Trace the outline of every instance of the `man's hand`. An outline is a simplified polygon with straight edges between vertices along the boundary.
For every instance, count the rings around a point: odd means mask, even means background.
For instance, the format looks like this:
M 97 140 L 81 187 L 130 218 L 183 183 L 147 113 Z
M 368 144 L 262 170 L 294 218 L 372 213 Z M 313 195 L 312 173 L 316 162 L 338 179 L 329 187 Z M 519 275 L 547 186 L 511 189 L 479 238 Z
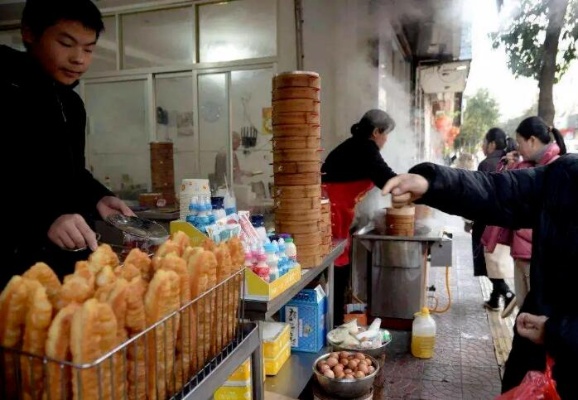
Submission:
M 95 232 L 91 229 L 82 216 L 78 214 L 65 214 L 55 220 L 49 229 L 48 233 L 48 237 L 53 243 L 62 248 L 69 249 L 76 249 L 88 247 L 95 251 L 98 245 Z
M 105 196 L 98 202 L 96 207 L 101 217 L 105 219 L 110 215 L 119 213 L 128 216 L 135 216 L 135 213 L 121 200 L 117 197 L 113 196 Z
M 392 178 L 387 182 L 382 191 L 383 196 L 391 193 L 392 197 L 392 207 L 401 207 L 411 203 L 420 198 L 426 193 L 429 187 L 428 181 L 420 175 L 414 174 L 401 174 Z
M 544 340 L 545 330 L 545 324 L 549 317 L 543 316 L 537 316 L 532 314 L 526 313 L 521 313 L 517 318 L 516 323 L 516 327 L 518 332 L 521 336 L 526 338 L 537 344 L 543 344 Z

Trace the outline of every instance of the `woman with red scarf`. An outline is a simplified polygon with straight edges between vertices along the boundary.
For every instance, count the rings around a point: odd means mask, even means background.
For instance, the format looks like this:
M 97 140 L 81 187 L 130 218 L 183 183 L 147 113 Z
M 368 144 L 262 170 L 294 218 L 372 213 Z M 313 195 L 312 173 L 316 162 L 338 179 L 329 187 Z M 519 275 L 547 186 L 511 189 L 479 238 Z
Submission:
M 323 187 L 331 203 L 332 217 L 332 234 L 334 238 L 350 238 L 350 229 L 354 218 L 355 206 L 374 185 L 381 189 L 389 179 L 397 175 L 383 159 L 380 152 L 387 141 L 388 135 L 395 127 L 395 122 L 384 110 L 372 109 L 365 113 L 359 122 L 351 127 L 351 137 L 347 139 L 330 152 L 322 166 L 322 177 Z M 351 280 L 350 245 L 349 242 L 344 251 L 335 261 L 334 295 L 334 319 L 336 326 L 343 323 L 345 300 L 345 293 Z

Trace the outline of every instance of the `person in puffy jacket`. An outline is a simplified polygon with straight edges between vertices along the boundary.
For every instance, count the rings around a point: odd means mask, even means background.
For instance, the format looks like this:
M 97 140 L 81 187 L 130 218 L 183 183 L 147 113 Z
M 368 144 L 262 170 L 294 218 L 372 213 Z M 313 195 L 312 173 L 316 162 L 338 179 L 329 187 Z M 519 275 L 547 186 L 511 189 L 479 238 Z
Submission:
M 528 371 L 544 371 L 548 354 L 554 361 L 553 374 L 560 397 L 565 400 L 578 399 L 578 297 L 576 291 L 578 276 L 578 154 L 566 154 L 547 165 L 498 173 L 488 173 L 451 168 L 429 163 L 422 163 L 411 168 L 408 174 L 401 174 L 389 180 L 383 190 L 384 194 L 392 193 L 392 204 L 399 206 L 412 202 L 429 205 L 444 212 L 512 229 L 533 228 L 532 243 L 539 244 L 532 247 L 530 270 L 531 288 L 516 319 L 513 343 L 505 368 L 502 386 L 504 392 L 519 385 Z
M 530 168 L 548 164 L 554 161 L 561 155 L 566 154 L 566 149 L 563 137 L 558 129 L 548 126 L 541 118 L 534 116 L 527 118 L 520 123 L 516 131 L 517 150 L 507 154 L 502 161 L 498 170 Z M 521 229 L 510 232 L 504 228 L 489 226 L 485 231 L 482 237 L 482 242 L 489 251 L 498 245 L 499 237 L 508 237 L 511 255 L 514 260 L 514 277 L 516 297 L 516 301 L 506 304 L 502 313 L 502 318 L 509 316 L 513 310 L 515 304 L 521 307 L 530 288 L 530 263 L 532 248 L 532 229 Z M 523 160 L 518 160 L 520 155 Z

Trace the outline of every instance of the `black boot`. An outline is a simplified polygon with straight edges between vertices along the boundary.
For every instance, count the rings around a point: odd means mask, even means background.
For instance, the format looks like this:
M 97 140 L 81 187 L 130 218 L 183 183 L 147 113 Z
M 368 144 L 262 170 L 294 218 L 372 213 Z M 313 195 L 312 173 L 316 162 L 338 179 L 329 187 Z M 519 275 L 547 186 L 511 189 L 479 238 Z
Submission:
M 500 295 L 494 289 L 490 295 L 490 296 L 489 300 L 484 302 L 484 305 L 483 303 L 484 308 L 488 309 L 492 311 L 499 311 L 500 307 L 499 305 L 499 301 Z

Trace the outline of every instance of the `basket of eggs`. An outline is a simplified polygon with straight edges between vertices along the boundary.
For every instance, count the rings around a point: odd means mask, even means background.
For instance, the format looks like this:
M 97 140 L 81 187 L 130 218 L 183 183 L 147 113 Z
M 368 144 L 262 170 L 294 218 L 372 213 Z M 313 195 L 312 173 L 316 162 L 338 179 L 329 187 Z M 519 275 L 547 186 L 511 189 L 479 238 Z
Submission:
M 313 366 L 313 371 L 317 381 L 323 390 L 328 394 L 343 398 L 353 398 L 361 396 L 368 393 L 372 387 L 376 376 L 379 371 L 379 365 L 375 358 L 361 352 L 341 351 L 328 353 L 321 356 L 316 360 Z

